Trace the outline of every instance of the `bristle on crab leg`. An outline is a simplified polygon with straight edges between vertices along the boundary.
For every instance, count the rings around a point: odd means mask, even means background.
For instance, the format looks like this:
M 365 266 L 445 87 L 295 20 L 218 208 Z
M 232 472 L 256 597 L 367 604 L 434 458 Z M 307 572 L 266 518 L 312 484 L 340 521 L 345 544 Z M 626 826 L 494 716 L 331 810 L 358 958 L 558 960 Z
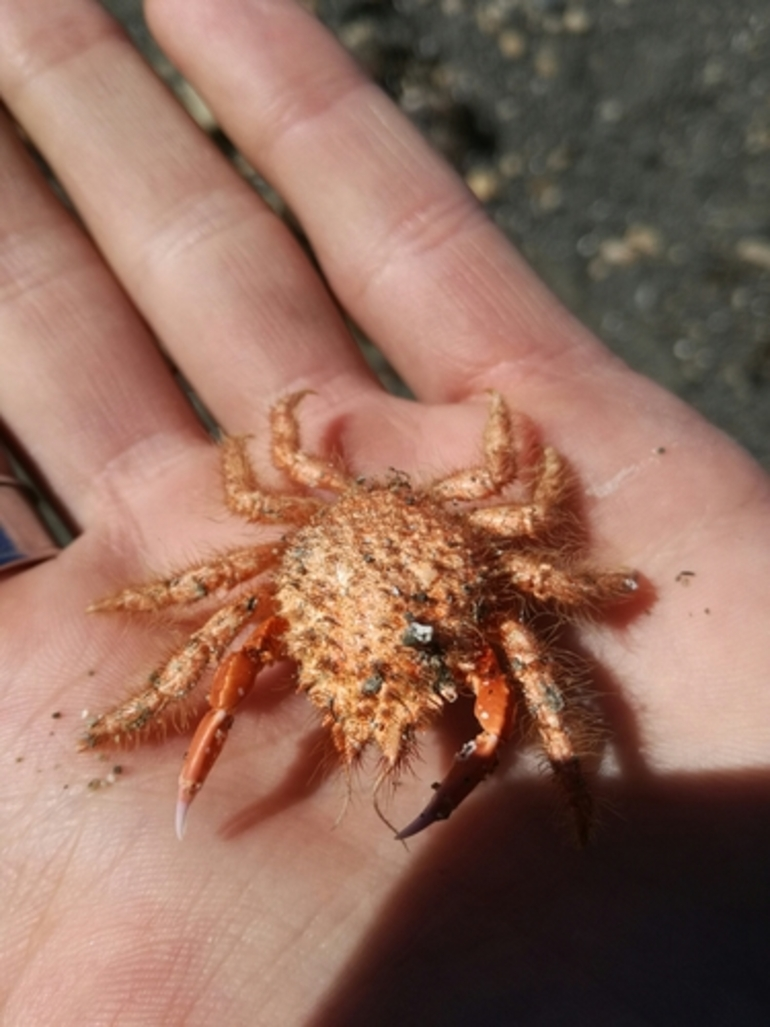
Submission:
M 404 840 L 417 834 L 437 821 L 447 819 L 462 802 L 497 766 L 499 746 L 510 736 L 515 716 L 515 704 L 512 689 L 501 671 L 493 651 L 487 648 L 479 659 L 475 668 L 466 676 L 476 696 L 474 715 L 483 729 L 476 737 L 463 745 L 455 756 L 452 766 L 443 781 L 435 787 L 434 795 L 422 812 L 409 824 L 395 835 L 397 840 Z

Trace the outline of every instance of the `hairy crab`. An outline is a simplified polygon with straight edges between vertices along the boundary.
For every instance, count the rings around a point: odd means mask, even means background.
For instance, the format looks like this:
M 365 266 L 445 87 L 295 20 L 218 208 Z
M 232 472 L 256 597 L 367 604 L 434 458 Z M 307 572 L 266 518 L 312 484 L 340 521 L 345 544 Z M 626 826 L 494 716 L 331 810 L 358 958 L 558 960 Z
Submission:
M 479 732 L 461 748 L 424 810 L 396 836 L 402 840 L 447 817 L 495 767 L 500 746 L 510 737 L 522 702 L 573 814 L 580 840 L 586 840 L 592 821 L 592 801 L 579 760 L 586 729 L 584 707 L 570 704 L 569 677 L 540 624 L 547 609 L 568 619 L 637 590 L 637 577 L 627 570 L 597 570 L 564 544 L 563 532 L 572 533 L 567 468 L 555 449 L 537 446 L 522 497 L 505 499 L 509 486 L 521 485 L 511 413 L 500 395 L 492 392 L 480 463 L 418 488 L 401 472 L 378 480 L 354 478 L 343 469 L 302 450 L 296 408 L 304 392 L 280 399 L 271 412 L 273 463 L 306 493 L 280 495 L 262 488 L 249 460 L 244 438 L 225 438 L 222 449 L 225 496 L 230 510 L 250 521 L 287 524 L 281 541 L 237 549 L 164 579 L 130 588 L 92 605 L 94 610 L 151 612 L 234 592 L 134 696 L 88 723 L 81 748 L 121 742 L 154 723 L 187 698 L 208 670 L 214 669 L 206 711 L 199 723 L 181 771 L 176 824 L 181 838 L 189 805 L 220 755 L 241 703 L 268 664 L 288 659 L 295 662 L 297 685 L 319 709 L 345 767 L 351 767 L 371 744 L 382 754 L 378 784 L 397 773 L 415 752 L 420 732 L 460 693 L 472 693 Z

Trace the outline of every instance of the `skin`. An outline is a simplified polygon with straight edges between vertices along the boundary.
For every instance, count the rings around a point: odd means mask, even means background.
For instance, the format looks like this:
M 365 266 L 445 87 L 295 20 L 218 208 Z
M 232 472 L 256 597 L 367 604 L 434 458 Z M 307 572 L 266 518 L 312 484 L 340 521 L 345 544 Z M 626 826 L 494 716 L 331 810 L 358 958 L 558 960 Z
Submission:
M 310 17 L 287 0 L 153 0 L 147 13 L 162 45 L 209 102 L 228 134 L 285 198 L 307 233 L 336 303 L 289 232 L 241 182 L 171 99 L 98 6 L 88 0 L 0 0 L 0 95 L 50 163 L 83 219 L 88 235 L 65 213 L 23 153 L 4 114 L 0 123 L 0 411 L 81 532 L 57 559 L 0 579 L 0 892 L 0 1005 L 7 1023 L 227 1024 L 440 1022 L 557 1022 L 568 1013 L 614 1023 L 725 1023 L 737 1007 L 744 1023 L 760 1023 L 769 995 L 759 956 L 769 822 L 770 700 L 766 613 L 770 596 L 770 491 L 766 475 L 741 450 L 674 397 L 625 368 L 563 310 L 482 214 L 461 184 Z M 105 709 L 169 650 L 164 624 L 84 613 L 89 602 L 121 586 L 255 537 L 224 510 L 216 455 L 152 339 L 162 343 L 227 432 L 255 434 L 252 454 L 269 481 L 266 412 L 281 395 L 315 389 L 303 412 L 304 441 L 311 453 L 338 447 L 356 474 L 397 467 L 431 477 L 470 464 L 478 455 L 490 386 L 500 390 L 568 458 L 585 488 L 585 511 L 597 560 L 639 568 L 649 583 L 647 604 L 618 622 L 585 627 L 579 644 L 596 662 L 618 770 L 600 789 L 611 803 L 595 846 L 578 853 L 558 825 L 551 786 L 510 758 L 454 817 L 404 846 L 394 842 L 370 806 L 368 773 L 355 780 L 344 818 L 345 785 L 328 765 L 310 707 L 273 674 L 249 701 L 181 844 L 174 838 L 172 808 L 184 736 L 101 761 L 74 751 L 82 709 Z M 388 808 L 395 824 L 415 814 L 473 724 L 462 712 L 426 739 L 423 756 Z M 384 395 L 350 342 L 337 303 L 375 339 L 421 400 L 416 405 Z M 89 790 L 90 778 L 104 780 L 114 761 L 125 767 L 114 785 Z M 686 951 L 686 976 L 673 956 Z

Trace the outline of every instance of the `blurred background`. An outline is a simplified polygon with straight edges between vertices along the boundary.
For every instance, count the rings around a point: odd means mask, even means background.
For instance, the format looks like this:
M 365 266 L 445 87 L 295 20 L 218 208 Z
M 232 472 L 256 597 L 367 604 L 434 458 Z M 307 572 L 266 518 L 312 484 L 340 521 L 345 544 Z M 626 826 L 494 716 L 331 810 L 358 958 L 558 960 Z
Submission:
M 770 470 L 770 4 L 765 0 L 427 0 L 305 0 L 312 9 L 461 174 L 493 218 L 562 301 L 628 363 L 677 393 L 744 445 Z M 282 202 L 223 138 L 209 112 L 154 45 L 141 16 L 141 0 L 101 0 L 124 24 L 151 62 L 201 124 L 279 211 Z M 400 384 L 379 367 L 391 389 Z

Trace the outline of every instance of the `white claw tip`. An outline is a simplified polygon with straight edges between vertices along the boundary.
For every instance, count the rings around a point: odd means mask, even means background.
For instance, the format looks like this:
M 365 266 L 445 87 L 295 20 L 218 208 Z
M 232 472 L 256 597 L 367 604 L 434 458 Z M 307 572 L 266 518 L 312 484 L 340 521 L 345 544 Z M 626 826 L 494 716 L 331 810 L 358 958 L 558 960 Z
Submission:
M 175 829 L 177 837 L 181 842 L 183 840 L 186 828 L 186 823 L 190 802 L 181 798 L 177 801 L 175 816 Z

